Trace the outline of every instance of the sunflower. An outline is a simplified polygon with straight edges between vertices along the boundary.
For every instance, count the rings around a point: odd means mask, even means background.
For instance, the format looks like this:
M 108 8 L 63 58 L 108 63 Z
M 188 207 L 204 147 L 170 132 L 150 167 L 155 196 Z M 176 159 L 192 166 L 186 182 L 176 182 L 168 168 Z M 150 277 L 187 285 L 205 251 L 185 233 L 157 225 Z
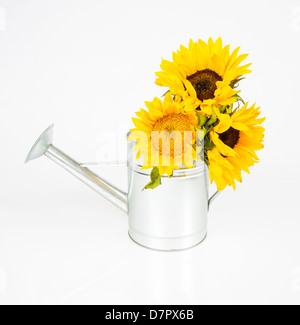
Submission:
M 184 100 L 188 100 L 194 109 L 200 107 L 203 115 L 211 115 L 213 107 L 228 105 L 236 102 L 235 95 L 239 92 L 233 89 L 243 75 L 251 72 L 248 68 L 252 63 L 241 66 L 240 65 L 248 55 L 246 54 L 238 55 L 239 48 L 235 49 L 230 55 L 229 45 L 223 47 L 221 38 L 217 39 L 214 43 L 211 37 L 206 44 L 202 39 L 195 43 L 191 40 L 188 48 L 181 46 L 179 51 L 173 53 L 173 61 L 162 60 L 161 67 L 162 71 L 156 73 L 157 78 L 156 85 L 169 87 L 172 94 L 181 96 Z
M 245 106 L 231 115 L 217 113 L 219 122 L 210 133 L 210 138 L 215 145 L 214 149 L 206 151 L 209 163 L 209 171 L 211 182 L 215 181 L 219 191 L 224 189 L 228 185 L 236 189 L 235 180 L 242 182 L 241 169 L 249 174 L 249 167 L 260 161 L 255 152 L 263 148 L 264 128 L 258 125 L 265 121 L 265 118 L 257 118 L 260 114 L 259 108 L 254 105 L 248 108 L 248 102 Z
M 173 98 L 170 94 L 167 94 L 162 102 L 159 98 L 154 98 L 153 102 L 145 102 L 149 111 L 142 109 L 135 114 L 139 117 L 132 119 L 136 128 L 132 129 L 128 140 L 137 141 L 135 148 L 137 152 L 137 159 L 144 155 L 143 169 L 149 169 L 153 167 L 157 167 L 161 176 L 166 174 L 170 177 L 173 173 L 173 169 L 178 169 L 182 163 L 186 168 L 190 168 L 194 167 L 193 162 L 195 158 L 195 150 L 192 145 L 195 144 L 196 134 L 195 128 L 198 124 L 198 118 L 196 113 L 192 111 L 186 112 L 183 107 L 184 103 L 177 97 Z

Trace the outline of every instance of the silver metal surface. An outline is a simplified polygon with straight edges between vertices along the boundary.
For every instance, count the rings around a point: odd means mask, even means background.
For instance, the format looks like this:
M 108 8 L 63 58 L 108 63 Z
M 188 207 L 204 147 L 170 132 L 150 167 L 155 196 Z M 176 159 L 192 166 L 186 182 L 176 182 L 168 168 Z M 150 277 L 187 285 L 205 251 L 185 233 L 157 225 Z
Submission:
M 53 137 L 53 124 L 41 135 L 31 150 L 26 160 L 27 163 L 32 160 L 40 157 L 43 155 L 47 156 L 50 159 L 55 162 L 88 186 L 95 191 L 126 213 L 128 212 L 127 201 L 127 194 L 116 188 L 116 187 L 94 173 L 90 170 L 84 167 L 81 167 L 79 163 L 74 160 L 55 147 L 51 144 Z
M 97 167 L 102 166 L 112 166 L 114 167 L 127 166 L 127 161 L 104 161 L 102 162 L 90 162 L 80 163 L 81 168 L 82 167 L 86 167 L 97 166 Z
M 157 249 L 142 245 L 142 244 L 138 242 L 133 239 L 128 230 L 128 234 L 131 240 L 136 244 L 144 248 L 151 250 L 160 252 L 164 252 L 181 251 L 188 250 L 197 246 L 201 244 L 206 240 L 207 236 L 207 235 L 203 238 L 204 239 L 193 246 L 189 247 L 188 247 L 184 249 L 165 249 L 167 250 L 161 249 Z
M 181 250 L 193 247 L 205 239 L 207 233 L 208 193 L 208 186 L 207 169 L 204 163 L 200 163 L 197 167 L 190 169 L 181 169 L 174 172 L 174 176 L 170 177 L 162 176 L 162 185 L 153 190 L 143 190 L 144 186 L 149 182 L 149 171 L 141 169 L 140 161 L 136 160 L 133 150 L 134 143 L 128 142 L 128 187 L 129 231 L 130 237 L 136 242 L 143 246 L 158 250 Z
M 53 124 L 47 128 L 40 136 L 34 144 L 31 149 L 25 161 L 25 163 L 27 163 L 32 160 L 36 159 L 44 155 L 49 146 L 52 144 L 53 138 L 53 132 L 54 124 Z
M 143 190 L 144 186 L 148 183 L 151 170 L 142 170 L 142 158 L 136 160 L 136 154 L 133 150 L 136 143 L 128 141 L 128 195 L 74 160 L 52 145 L 53 133 L 53 124 L 39 137 L 27 157 L 26 162 L 40 157 L 44 155 L 62 167 L 109 201 L 129 215 L 129 236 L 137 243 L 145 247 L 157 250 L 170 251 L 187 249 L 195 246 L 203 241 L 207 234 L 208 208 L 220 192 L 215 193 L 210 199 L 208 195 L 208 171 L 204 162 L 198 162 L 194 168 L 188 169 L 184 168 L 174 171 L 173 177 L 162 176 L 163 185 L 153 190 Z
M 208 208 L 209 210 L 210 206 L 215 199 L 223 192 L 221 191 L 216 191 L 210 198 L 208 201 Z

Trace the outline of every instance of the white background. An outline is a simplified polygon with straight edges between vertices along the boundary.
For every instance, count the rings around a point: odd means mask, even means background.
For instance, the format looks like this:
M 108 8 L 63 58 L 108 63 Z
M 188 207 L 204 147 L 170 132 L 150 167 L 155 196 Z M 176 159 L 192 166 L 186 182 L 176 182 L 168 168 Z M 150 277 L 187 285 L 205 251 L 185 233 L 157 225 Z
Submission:
M 0 247 L 0 303 L 26 303 L 67 304 L 71 303 L 128 304 L 300 304 L 300 267 L 299 150 L 300 1 L 247 1 L 154 0 L 150 1 L 58 0 L 1 0 L 0 5 Z M 267 116 L 265 148 L 260 154 L 261 163 L 255 166 L 236 191 L 228 189 L 216 201 L 210 212 L 209 235 L 204 243 L 191 250 L 175 253 L 160 253 L 144 249 L 131 242 L 127 235 L 127 218 L 121 212 L 45 158 L 24 166 L 24 159 L 37 136 L 51 123 L 55 121 L 55 144 L 80 161 L 110 160 L 127 143 L 122 137 L 112 141 L 104 137 L 106 133 L 121 134 L 131 126 L 131 118 L 144 102 L 162 94 L 164 89 L 154 85 L 154 72 L 159 70 L 161 56 L 170 60 L 172 51 L 178 49 L 180 44 L 187 45 L 190 38 L 207 40 L 210 36 L 215 39 L 221 35 L 225 44 L 231 43 L 231 49 L 241 45 L 241 53 L 249 53 L 253 72 L 241 84 L 244 98 L 261 106 L 263 115 Z M 121 167 L 102 167 L 96 171 L 126 188 L 126 170 Z

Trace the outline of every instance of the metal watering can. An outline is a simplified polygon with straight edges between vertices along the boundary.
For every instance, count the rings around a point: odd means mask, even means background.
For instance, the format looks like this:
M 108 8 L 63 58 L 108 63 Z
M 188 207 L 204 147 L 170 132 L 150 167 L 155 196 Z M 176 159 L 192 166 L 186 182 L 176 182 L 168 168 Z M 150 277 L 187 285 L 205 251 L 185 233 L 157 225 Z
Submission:
M 183 250 L 196 246 L 204 240 L 207 234 L 208 211 L 212 202 L 221 192 L 217 192 L 209 198 L 208 189 L 209 184 L 207 167 L 204 162 L 198 162 L 194 168 L 189 169 L 183 168 L 175 171 L 172 177 L 162 176 L 163 185 L 153 190 L 141 190 L 149 181 L 150 171 L 141 169 L 142 165 L 140 161 L 136 159 L 136 154 L 133 150 L 136 142 L 128 141 L 128 157 L 127 161 L 128 179 L 128 194 L 122 191 L 104 179 L 80 164 L 52 145 L 54 125 L 51 125 L 37 140 L 30 151 L 26 159 L 26 163 L 44 155 L 58 164 L 109 201 L 128 215 L 129 219 L 129 235 L 133 241 L 145 247 L 158 250 L 169 251 Z

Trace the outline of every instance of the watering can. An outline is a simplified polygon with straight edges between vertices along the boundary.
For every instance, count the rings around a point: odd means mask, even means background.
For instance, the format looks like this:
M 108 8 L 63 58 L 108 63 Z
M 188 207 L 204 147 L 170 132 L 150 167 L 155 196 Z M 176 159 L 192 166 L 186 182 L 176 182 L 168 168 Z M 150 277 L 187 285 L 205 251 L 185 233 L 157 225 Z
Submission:
M 65 169 L 128 215 L 129 229 L 129 236 L 135 242 L 147 248 L 165 251 L 183 250 L 196 246 L 206 238 L 207 232 L 208 211 L 211 204 L 220 192 L 217 192 L 209 198 L 208 186 L 209 182 L 207 166 L 203 161 L 197 162 L 194 168 L 182 168 L 174 171 L 172 177 L 162 176 L 163 185 L 153 190 L 142 190 L 149 181 L 151 171 L 142 169 L 142 162 L 136 156 L 134 150 L 135 142 L 131 141 L 127 142 L 128 150 L 127 164 L 128 180 L 128 192 L 126 193 L 71 158 L 53 145 L 53 124 L 37 139 L 26 159 L 26 163 L 44 155 Z

